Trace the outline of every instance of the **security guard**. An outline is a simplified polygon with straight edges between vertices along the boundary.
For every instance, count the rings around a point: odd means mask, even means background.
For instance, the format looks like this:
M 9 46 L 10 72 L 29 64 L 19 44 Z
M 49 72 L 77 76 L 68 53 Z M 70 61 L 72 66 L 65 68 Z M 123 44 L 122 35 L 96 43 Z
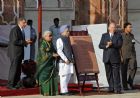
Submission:
M 122 49 L 121 53 L 122 51 L 122 65 L 121 69 L 122 81 L 122 85 L 124 90 L 129 90 L 128 85 L 129 83 L 130 88 L 133 89 L 133 82 L 137 68 L 136 54 L 135 47 L 135 40 L 134 35 L 130 32 L 132 32 L 132 24 L 130 23 L 125 23 L 124 26 L 124 32 L 122 34 L 123 41 L 123 45 L 121 51 Z

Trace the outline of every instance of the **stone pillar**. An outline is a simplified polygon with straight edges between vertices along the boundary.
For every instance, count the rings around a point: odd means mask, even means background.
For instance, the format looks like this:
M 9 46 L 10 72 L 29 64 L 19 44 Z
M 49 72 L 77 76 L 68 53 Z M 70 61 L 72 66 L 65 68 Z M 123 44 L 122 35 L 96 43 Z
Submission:
M 89 0 L 75 0 L 75 20 L 76 24 L 75 22 L 76 25 L 80 25 L 89 23 L 89 12 L 88 14 L 89 10 Z
M 127 0 L 107 0 L 109 1 L 108 4 L 108 11 L 109 13 L 108 14 L 109 18 L 108 16 L 109 22 L 114 22 L 121 27 L 123 27 L 123 25 L 127 20 Z
M 79 25 L 88 24 L 102 23 L 115 22 L 116 24 L 121 26 L 122 27 L 125 21 L 126 23 L 127 19 L 127 1 L 125 0 L 75 0 L 75 24 Z
M 101 0 L 75 0 L 75 7 L 76 5 L 75 11 L 76 9 L 75 15 L 76 19 L 75 20 L 76 24 L 81 24 L 79 25 L 85 24 L 89 24 L 100 23 L 102 20 L 102 16 L 101 12 L 102 14 L 101 5 Z M 101 17 L 101 21 L 100 19 Z

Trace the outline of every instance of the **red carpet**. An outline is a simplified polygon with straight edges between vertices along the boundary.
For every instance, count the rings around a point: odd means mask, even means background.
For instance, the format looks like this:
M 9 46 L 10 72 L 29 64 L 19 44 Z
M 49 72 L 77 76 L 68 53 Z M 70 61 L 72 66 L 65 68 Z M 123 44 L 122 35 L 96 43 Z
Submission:
M 7 81 L 4 80 L 0 80 L 0 86 L 1 84 L 0 89 L 0 96 L 15 96 L 30 95 L 38 95 L 39 93 L 39 88 L 38 87 L 34 88 L 23 89 L 11 90 L 6 88 L 6 86 L 3 86 L 7 84 Z M 84 92 L 84 96 L 97 95 L 106 95 L 110 94 L 105 91 L 101 91 L 101 93 L 98 93 L 96 89 L 95 92 L 92 87 L 92 84 L 86 84 L 85 87 Z M 79 95 L 79 90 L 77 86 L 77 84 L 69 84 L 69 91 L 74 92 L 75 92 L 76 95 Z M 136 90 L 137 89 L 140 89 L 140 85 L 135 85 Z
M 4 80 L 0 80 L 0 85 L 2 85 L 2 86 L 0 86 L 0 96 L 21 96 L 21 95 L 38 95 L 39 94 L 39 88 L 37 87 L 36 88 L 28 88 L 28 89 L 17 89 L 17 90 L 11 90 L 6 88 L 6 86 L 3 85 L 6 85 L 7 81 Z M 77 84 L 71 84 L 69 85 L 69 91 L 71 91 L 71 92 L 76 92 L 78 95 L 79 90 L 77 86 Z M 91 88 L 92 87 L 92 84 L 87 84 L 85 85 L 85 89 L 84 90 L 85 92 L 93 91 L 93 89 Z

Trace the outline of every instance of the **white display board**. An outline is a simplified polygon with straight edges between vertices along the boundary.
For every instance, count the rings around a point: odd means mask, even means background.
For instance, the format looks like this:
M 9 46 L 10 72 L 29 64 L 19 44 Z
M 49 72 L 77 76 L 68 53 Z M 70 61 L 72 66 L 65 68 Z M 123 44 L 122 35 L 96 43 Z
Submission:
M 98 77 L 99 75 L 99 81 L 100 87 L 108 87 L 108 82 L 107 81 L 105 67 L 103 61 L 103 50 L 101 49 L 99 49 L 99 45 L 101 38 L 102 34 L 107 32 L 107 24 L 96 24 L 94 25 L 88 25 L 87 28 L 88 32 L 91 36 L 93 43 L 93 44 L 95 51 L 96 56 L 99 68 L 100 73 L 99 73 Z
M 30 45 L 27 45 L 27 47 L 24 47 L 24 60 L 29 60 L 30 58 Z M 24 29 L 25 35 L 25 40 L 30 40 L 31 31 L 30 26 L 26 26 Z

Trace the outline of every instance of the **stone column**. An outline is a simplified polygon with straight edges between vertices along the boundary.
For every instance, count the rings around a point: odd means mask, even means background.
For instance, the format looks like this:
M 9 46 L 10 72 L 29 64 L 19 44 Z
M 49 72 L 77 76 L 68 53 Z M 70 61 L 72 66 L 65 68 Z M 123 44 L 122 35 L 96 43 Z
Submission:
M 122 27 L 125 21 L 126 23 L 127 19 L 127 1 L 125 0 L 75 0 L 75 24 L 79 25 L 88 24 L 102 23 L 115 22 L 116 24 L 121 26 Z
M 76 9 L 75 14 L 75 20 L 76 24 L 75 22 L 76 26 L 78 23 L 80 25 L 89 23 L 89 0 L 75 0 L 75 8 L 76 6 L 75 11 Z
M 102 1 L 101 3 L 102 0 L 74 0 L 76 1 L 75 3 L 76 9 L 74 10 L 76 10 L 75 14 L 76 18 L 75 20 L 76 24 L 80 24 L 80 25 L 84 24 L 88 24 L 101 23 L 103 21 L 102 16 L 102 3 L 101 5 Z
M 127 1 L 125 0 L 109 0 L 108 5 L 108 11 L 109 13 L 108 14 L 109 18 L 108 16 L 109 22 L 114 22 L 121 27 L 123 27 L 123 25 L 127 20 Z

